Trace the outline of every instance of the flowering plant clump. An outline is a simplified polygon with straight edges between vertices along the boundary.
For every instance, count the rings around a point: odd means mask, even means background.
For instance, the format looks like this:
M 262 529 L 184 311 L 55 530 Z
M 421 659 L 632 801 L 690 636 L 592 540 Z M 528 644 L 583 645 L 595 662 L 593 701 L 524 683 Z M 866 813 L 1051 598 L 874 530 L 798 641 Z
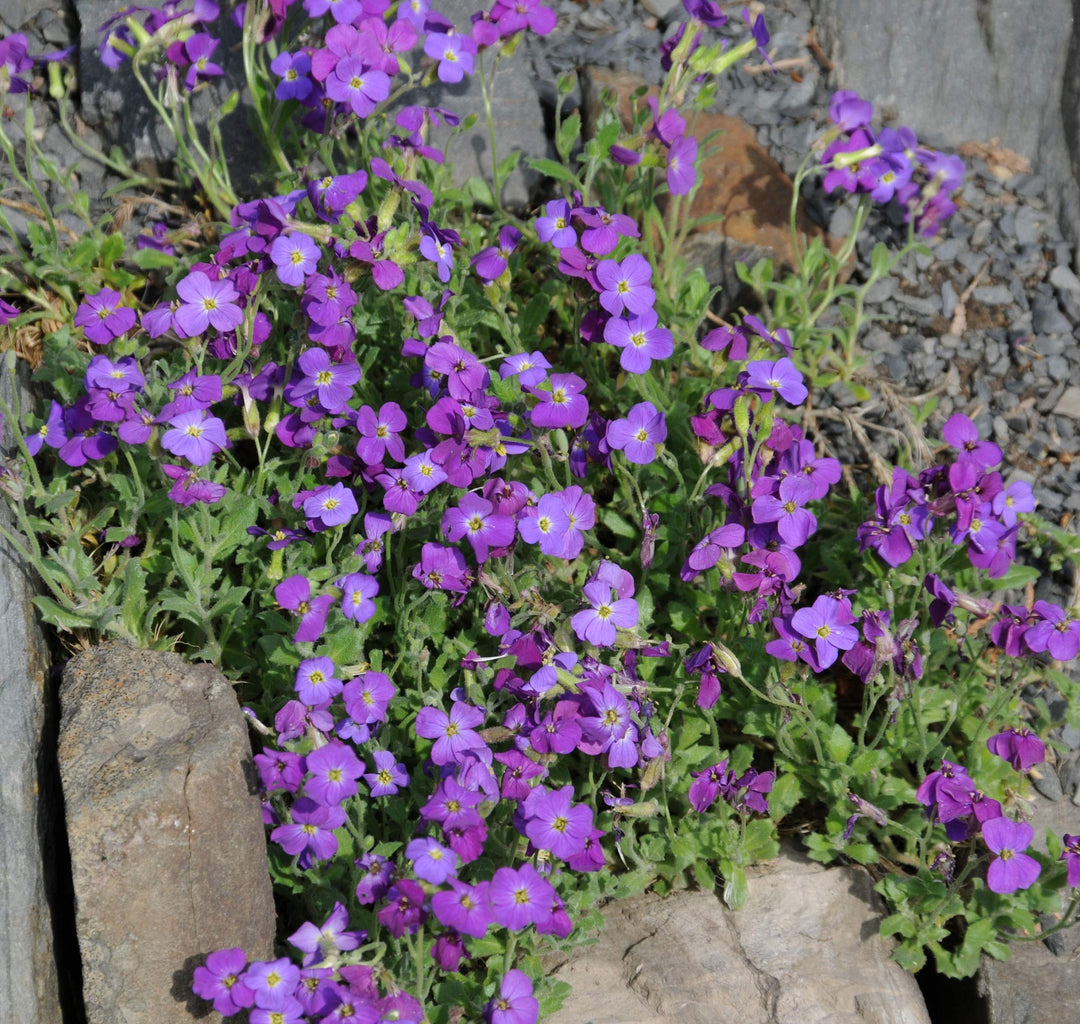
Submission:
M 797 817 L 811 857 L 881 865 L 898 960 L 916 970 L 930 950 L 945 973 L 971 974 L 982 951 L 1007 957 L 1006 933 L 1027 930 L 1080 879 L 1076 836 L 1037 852 L 1021 801 L 1053 721 L 1044 703 L 1020 717 L 1021 689 L 1046 680 L 1071 694 L 1069 678 L 1051 667 L 1080 650 L 1080 621 L 1047 601 L 1000 604 L 991 592 L 1031 581 L 1017 553 L 1039 530 L 1029 485 L 1004 478 L 1000 454 L 962 414 L 947 421 L 935 464 L 897 466 L 871 497 L 799 420 L 812 383 L 852 360 L 861 304 L 843 338 L 830 340 L 816 324 L 827 307 L 846 298 L 832 254 L 807 246 L 791 279 L 747 271 L 772 298 L 771 325 L 753 314 L 709 327 L 711 289 L 681 255 L 680 197 L 694 193 L 703 155 L 686 117 L 708 100 L 708 78 L 767 44 L 765 24 L 730 25 L 714 2 L 686 0 L 687 23 L 665 47 L 666 80 L 624 127 L 610 109 L 584 142 L 579 114 L 560 117 L 557 160 L 534 160 L 553 196 L 526 214 L 503 208 L 502 185 L 520 156 L 491 153 L 495 180 L 450 189 L 434 129 L 459 125 L 452 111 L 409 104 L 414 86 L 479 77 L 489 114 L 499 66 L 526 33 L 548 34 L 556 18 L 539 0 L 500 1 L 457 26 L 423 0 L 218 4 L 197 0 L 192 7 L 128 8 L 102 27 L 102 60 L 134 74 L 178 141 L 177 173 L 210 212 L 198 222 L 177 205 L 128 246 L 57 171 L 86 234 L 71 243 L 48 208 L 0 267 L 9 370 L 21 337 L 41 339 L 37 377 L 49 407 L 1 409 L 15 436 L 0 478 L 18 526 L 4 535 L 42 574 L 37 608 L 56 629 L 181 648 L 232 677 L 253 728 L 273 881 L 304 924 L 282 938 L 277 960 L 251 963 L 243 949 L 215 950 L 195 973 L 195 992 L 226 1016 L 248 1010 L 250 1021 L 480 1019 L 527 1024 L 558 1005 L 566 989 L 543 975 L 539 954 L 587 936 L 606 897 L 720 881 L 728 905 L 745 901 L 748 864 L 777 854 L 779 828 Z M 839 93 L 816 153 L 825 185 L 906 210 L 912 240 L 946 220 L 960 168 L 904 131 L 874 133 L 868 104 Z M 218 41 L 227 18 L 241 27 L 248 97 L 270 169 L 262 192 L 235 192 L 218 122 L 196 124 L 190 100 L 220 77 Z M 14 102 L 29 56 L 6 40 L 6 102 Z

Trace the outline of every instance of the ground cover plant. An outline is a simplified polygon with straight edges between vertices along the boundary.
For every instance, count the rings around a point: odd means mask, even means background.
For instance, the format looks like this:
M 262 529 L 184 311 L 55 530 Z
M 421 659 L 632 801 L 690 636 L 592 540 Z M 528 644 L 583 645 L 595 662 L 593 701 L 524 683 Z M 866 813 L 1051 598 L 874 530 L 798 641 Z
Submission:
M 1038 523 L 1029 485 L 1004 480 L 1000 451 L 962 414 L 949 418 L 927 461 L 894 467 L 883 482 L 821 453 L 809 391 L 840 379 L 858 393 L 864 291 L 946 223 L 964 167 L 903 130 L 875 127 L 869 103 L 842 91 L 802 172 L 859 198 L 856 230 L 885 203 L 902 212 L 906 236 L 876 249 L 867 281 L 844 278 L 854 236 L 838 253 L 798 239 L 792 274 L 764 262 L 743 272 L 761 296 L 759 311 L 717 323 L 706 278 L 680 255 L 706 140 L 693 137 L 694 113 L 711 102 L 710 80 L 769 43 L 763 22 L 727 17 L 712 0 L 685 0 L 687 22 L 665 45 L 663 87 L 635 97 L 631 127 L 606 109 L 593 138 L 581 139 L 581 115 L 559 104 L 556 159 L 530 161 L 552 184 L 551 200 L 525 214 L 504 208 L 501 186 L 519 161 L 488 134 L 495 180 L 455 187 L 430 130 L 457 115 L 409 103 L 417 85 L 479 76 L 488 113 L 498 101 L 499 69 L 527 32 L 550 33 L 555 15 L 536 0 L 497 4 L 456 27 L 423 0 L 253 0 L 230 11 L 201 1 L 124 10 L 102 27 L 101 59 L 136 78 L 178 141 L 174 183 L 191 201 L 147 222 L 132 247 L 109 217 L 95 221 L 75 176 L 36 153 L 32 111 L 49 97 L 69 121 L 63 54 L 32 56 L 20 35 L 0 41 L 0 90 L 17 132 L 0 121 L 10 172 L 39 209 L 22 231 L 0 210 L 10 249 L 0 269 L 7 373 L 31 360 L 41 408 L 0 408 L 15 438 L 0 478 L 16 521 L 3 535 L 41 574 L 40 614 L 62 634 L 119 636 L 217 664 L 235 684 L 257 740 L 271 872 L 282 903 L 280 958 L 252 963 L 239 948 L 210 952 L 194 990 L 223 1013 L 275 1024 L 330 1020 L 531 1023 L 566 996 L 543 972 L 541 956 L 587 938 L 604 900 L 650 888 L 714 887 L 733 908 L 747 897 L 747 867 L 796 833 L 812 858 L 867 864 L 891 910 L 883 925 L 903 966 L 968 976 L 983 952 L 1005 959 L 1008 936 L 1031 936 L 1080 882 L 1080 836 L 1048 836 L 1049 855 L 1033 850 L 1026 798 L 1053 721 L 1038 686 L 1075 693 L 1061 666 L 1080 650 L 1080 625 L 1070 608 L 1012 596 L 1038 575 L 1016 559 L 1025 542 L 1060 562 L 1077 548 Z M 251 194 L 236 192 L 218 123 L 242 98 L 235 92 L 200 122 L 192 105 L 222 69 L 214 60 L 227 22 L 240 30 L 246 94 L 267 166 Z M 142 188 L 117 152 L 104 159 Z

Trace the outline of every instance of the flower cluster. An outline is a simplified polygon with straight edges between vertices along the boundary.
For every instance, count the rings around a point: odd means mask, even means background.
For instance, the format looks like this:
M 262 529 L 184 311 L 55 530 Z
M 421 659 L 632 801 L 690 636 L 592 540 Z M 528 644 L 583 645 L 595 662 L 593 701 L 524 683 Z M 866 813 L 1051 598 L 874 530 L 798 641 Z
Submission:
M 906 220 L 913 221 L 917 232 L 932 237 L 957 208 L 951 197 L 961 184 L 965 166 L 959 157 L 919 146 L 914 132 L 909 128 L 885 128 L 875 132 L 871 125 L 873 106 L 850 90 L 839 90 L 831 100 L 829 114 L 832 125 L 831 138 L 821 155 L 821 164 L 828 169 L 823 184 L 827 192 L 838 190 L 867 195 L 875 202 L 885 204 L 894 200 L 904 209 Z

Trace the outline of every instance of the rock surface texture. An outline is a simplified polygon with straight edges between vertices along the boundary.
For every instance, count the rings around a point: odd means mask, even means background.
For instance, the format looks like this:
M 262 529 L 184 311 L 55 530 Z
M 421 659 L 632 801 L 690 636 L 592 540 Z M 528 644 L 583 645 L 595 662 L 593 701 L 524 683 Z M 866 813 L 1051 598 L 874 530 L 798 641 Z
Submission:
M 59 987 L 52 949 L 52 918 L 44 855 L 49 848 L 47 801 L 50 795 L 48 769 L 41 759 L 42 734 L 47 730 L 48 655 L 30 600 L 34 593 L 29 568 L 5 539 L 0 537 L 0 658 L 0 719 L 4 724 L 3 755 L 0 759 L 0 1021 L 22 1024 L 53 1024 L 60 1019 Z M 0 378 L 0 393 L 10 403 L 10 379 L 5 372 Z M 12 525 L 6 507 L 0 511 L 5 527 Z
M 71 847 L 87 1024 L 162 1024 L 190 1022 L 193 1011 L 204 1013 L 207 1005 L 189 994 L 192 971 L 215 948 L 242 946 L 252 959 L 272 955 L 275 915 L 246 725 L 230 685 L 210 666 L 189 666 L 177 655 L 144 651 L 113 641 L 80 654 L 67 665 L 61 689 L 62 713 L 59 754 Z
M 929 1024 L 930 1019 L 914 978 L 889 959 L 889 947 L 877 934 L 879 914 L 868 874 L 853 868 L 826 869 L 791 852 L 752 873 L 748 901 L 738 913 L 729 912 L 712 892 L 681 892 L 664 899 L 650 895 L 608 906 L 598 944 L 578 950 L 555 974 L 574 986 L 570 999 L 546 1024 L 898 1024 Z

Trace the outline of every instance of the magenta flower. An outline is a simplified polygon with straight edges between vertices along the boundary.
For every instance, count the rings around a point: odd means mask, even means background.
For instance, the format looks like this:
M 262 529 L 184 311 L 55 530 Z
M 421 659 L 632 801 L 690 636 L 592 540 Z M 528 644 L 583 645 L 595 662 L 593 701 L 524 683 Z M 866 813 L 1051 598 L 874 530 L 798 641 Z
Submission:
M 620 263 L 614 260 L 603 260 L 596 266 L 596 279 L 600 286 L 600 305 L 615 317 L 625 312 L 640 315 L 655 304 L 655 292 L 651 286 L 652 268 L 648 261 L 639 254 L 631 254 Z
M 108 344 L 135 326 L 136 320 L 135 311 L 122 305 L 122 297 L 119 292 L 109 288 L 104 288 L 98 292 L 85 298 L 78 308 L 73 322 L 76 327 L 82 327 L 87 340 L 99 345 Z
M 489 884 L 485 881 L 473 886 L 451 877 L 447 879 L 450 889 L 435 893 L 431 900 L 432 910 L 437 919 L 445 926 L 465 935 L 480 938 L 485 935 L 492 922 L 492 917 L 488 901 Z
M 181 304 L 172 315 L 173 326 L 182 337 L 196 337 L 211 327 L 220 332 L 226 332 L 236 329 L 243 321 L 243 312 L 236 301 L 240 296 L 231 281 L 212 279 L 201 271 L 193 271 L 177 284 L 177 293 L 181 300 Z
M 413 567 L 413 577 L 421 582 L 425 588 L 453 591 L 463 593 L 469 589 L 470 579 L 467 566 L 463 557 L 459 551 L 430 542 L 424 544 L 421 551 L 421 561 Z
M 1061 661 L 1070 661 L 1080 653 L 1080 620 L 1069 619 L 1064 609 L 1056 604 L 1040 600 L 1035 602 L 1033 609 L 1036 619 L 1024 635 L 1024 641 L 1028 649 L 1035 653 L 1048 652 L 1053 659 Z
M 500 985 L 499 995 L 491 1000 L 485 1007 L 484 1016 L 488 1024 L 535 1024 L 539 1015 L 539 1002 L 533 995 L 533 986 L 531 980 L 521 970 L 512 969 L 505 974 Z
M 755 523 L 776 523 L 780 538 L 792 548 L 800 547 L 817 528 L 817 518 L 803 506 L 812 497 L 812 485 L 805 477 L 788 475 L 782 479 L 779 486 L 779 496 L 763 495 L 753 502 L 752 515 Z
M 1023 852 L 1030 844 L 1034 836 L 1034 829 L 1027 822 L 1014 822 L 1004 817 L 995 817 L 982 823 L 982 835 L 990 850 L 997 855 L 987 870 L 987 885 L 990 890 L 999 894 L 1009 894 L 1021 889 L 1029 888 L 1038 878 L 1042 868 L 1036 860 Z
M 227 492 L 226 486 L 200 477 L 197 470 L 171 464 L 162 464 L 162 471 L 174 482 L 168 493 L 169 499 L 182 507 L 189 507 L 197 502 L 212 504 L 220 500 Z
M 858 640 L 858 632 L 852 623 L 855 621 L 846 598 L 842 601 L 827 595 L 820 595 L 811 608 L 801 608 L 795 611 L 791 618 L 791 624 L 802 636 L 814 643 L 820 669 L 829 668 L 836 660 L 840 650 L 850 650 Z
M 618 628 L 631 629 L 638 624 L 639 612 L 637 601 L 632 598 L 613 599 L 613 592 L 609 584 L 601 580 L 595 580 L 584 585 L 583 592 L 591 607 L 576 613 L 571 620 L 571 625 L 580 640 L 602 647 L 614 645 Z
M 1045 747 L 1041 739 L 1025 728 L 1018 729 L 1008 729 L 991 737 L 987 742 L 989 751 L 1010 763 L 1015 770 L 1026 772 L 1033 766 L 1045 761 Z
M 629 462 L 639 465 L 645 465 L 655 461 L 658 446 L 667 438 L 666 418 L 650 402 L 635 404 L 629 411 L 625 419 L 616 419 L 607 425 L 606 440 L 611 449 L 622 451 Z
M 1067 867 L 1067 883 L 1072 889 L 1080 885 L 1080 836 L 1064 834 L 1063 839 L 1063 848 L 1060 859 L 1066 861 Z
M 494 511 L 494 506 L 490 501 L 471 493 L 465 493 L 456 507 L 448 508 L 443 516 L 442 527 L 449 540 L 456 541 L 464 537 L 470 544 L 479 563 L 485 562 L 489 558 L 491 548 L 504 548 L 512 543 L 515 532 L 514 519 L 508 515 L 502 515 Z
M 170 429 L 165 432 L 161 441 L 162 447 L 173 454 L 186 459 L 196 466 L 208 465 L 214 453 L 229 446 L 223 421 L 214 416 L 207 416 L 202 409 L 193 409 L 182 413 L 170 420 Z
M 535 787 L 524 802 L 522 810 L 525 820 L 525 833 L 536 848 L 548 851 L 554 856 L 566 861 L 584 851 L 586 843 L 593 829 L 593 813 L 591 808 L 584 804 L 573 805 L 574 788 L 569 784 L 554 792 L 543 786 Z
M 215 1011 L 226 1018 L 254 1004 L 255 993 L 240 979 L 247 965 L 246 955 L 241 948 L 221 949 L 208 955 L 205 966 L 195 967 L 192 990 L 202 998 L 213 1001 Z
M 315 641 L 322 635 L 330 607 L 334 602 L 333 595 L 324 595 L 312 600 L 309 580 L 304 575 L 293 575 L 275 586 L 274 594 L 279 606 L 300 616 L 300 624 L 293 638 L 294 643 Z
M 255 994 L 255 1000 L 258 1008 L 274 1010 L 285 1007 L 292 999 L 293 993 L 300 978 L 300 971 L 289 959 L 284 957 L 271 961 L 257 961 L 252 963 L 245 972 L 242 980 Z

